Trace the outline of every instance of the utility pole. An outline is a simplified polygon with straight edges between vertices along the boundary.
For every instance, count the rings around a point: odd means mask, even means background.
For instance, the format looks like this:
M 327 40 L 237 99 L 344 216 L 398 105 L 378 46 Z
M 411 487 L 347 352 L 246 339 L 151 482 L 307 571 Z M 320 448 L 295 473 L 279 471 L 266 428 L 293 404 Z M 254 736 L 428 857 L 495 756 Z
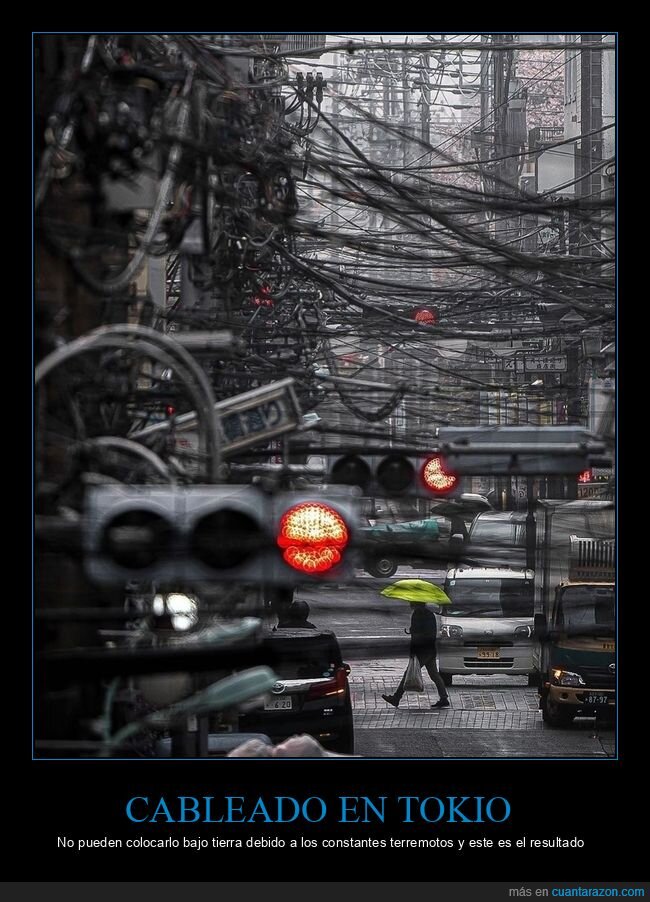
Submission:
M 602 161 L 602 133 L 592 134 L 602 127 L 602 51 L 589 49 L 589 45 L 602 42 L 602 34 L 582 34 L 580 58 L 580 133 L 585 136 L 579 142 L 576 160 L 578 211 L 582 200 L 594 202 L 602 195 L 601 171 L 592 172 Z M 582 397 L 584 388 L 581 363 L 582 349 L 580 345 L 573 342 L 565 345 L 567 357 L 567 423 L 578 424 L 582 422 Z M 587 258 L 600 256 L 598 244 L 601 237 L 601 227 L 598 219 L 600 211 L 589 208 L 589 221 L 579 220 L 577 224 L 578 232 L 578 253 Z M 567 498 L 572 499 L 577 498 L 577 482 L 570 478 L 567 482 Z
M 487 121 L 489 112 L 490 61 L 490 54 L 486 46 L 488 42 L 488 35 L 481 35 L 480 39 L 481 43 L 480 84 L 480 109 L 481 121 L 480 119 L 481 130 L 485 130 L 489 124 Z M 485 145 L 481 144 L 479 148 L 479 158 L 484 160 L 485 154 Z
M 512 167 L 512 160 L 502 158 L 509 154 L 507 123 L 508 102 L 511 79 L 514 73 L 514 50 L 492 52 L 492 132 L 494 193 L 514 193 L 517 186 L 517 170 Z M 510 230 L 513 220 L 504 217 L 494 223 L 494 237 L 497 243 L 501 240 L 505 243 L 511 239 Z M 505 490 L 507 508 L 513 508 L 512 481 L 508 476 L 497 480 L 497 494 L 501 499 Z M 503 34 L 492 34 L 492 43 L 507 43 L 512 42 L 513 35 Z
M 486 132 L 492 131 L 492 144 L 494 148 L 494 124 L 490 120 L 490 107 L 491 85 L 490 73 L 491 67 L 490 51 L 488 49 L 488 35 L 483 34 L 480 38 L 481 44 L 480 61 L 480 120 L 477 136 L 478 140 L 476 145 L 479 161 L 485 161 L 488 156 L 487 149 Z M 489 213 L 486 209 L 484 217 L 486 231 L 489 235 L 490 226 Z
M 518 163 L 516 159 L 501 159 L 514 153 L 513 139 L 508 130 L 508 111 L 511 90 L 515 75 L 514 50 L 493 52 L 493 109 L 494 131 L 493 147 L 496 160 L 494 170 L 498 180 L 496 189 L 513 194 L 518 187 Z M 492 35 L 493 42 L 512 43 L 513 35 Z M 502 227 L 496 231 L 510 230 L 511 222 L 505 218 Z
M 408 61 L 406 52 L 402 53 L 402 89 L 403 121 L 403 131 L 405 134 L 402 140 L 402 163 L 405 170 L 408 164 L 408 140 L 407 136 L 409 132 L 409 95 L 408 72 Z
M 422 57 L 420 90 L 421 94 L 421 137 L 423 142 L 430 144 L 431 140 L 430 126 L 431 122 L 430 95 L 430 57 L 429 53 L 425 52 Z
M 331 116 L 333 124 L 336 128 L 340 128 L 340 118 L 339 95 L 340 85 L 337 90 L 335 86 L 332 96 L 332 111 Z M 338 133 L 331 129 L 331 140 L 334 159 L 338 159 L 340 141 Z M 331 215 L 331 227 L 335 230 L 340 226 L 340 219 L 338 211 L 338 203 L 335 199 L 335 208 Z M 340 72 L 343 72 L 340 62 L 340 55 L 336 54 L 335 62 L 338 67 Z M 333 189 L 337 188 L 335 174 L 331 174 L 331 184 Z M 332 198 L 337 198 L 333 192 Z
M 602 128 L 602 51 L 586 49 L 592 44 L 601 42 L 603 34 L 581 34 L 581 44 L 585 46 L 580 53 L 581 91 L 580 99 L 581 117 L 580 122 L 582 138 L 578 148 L 576 176 L 580 179 L 577 184 L 578 197 L 593 200 L 599 197 L 602 191 L 602 179 L 600 170 L 592 172 L 602 161 L 602 133 L 591 134 Z M 591 211 L 590 222 L 582 227 L 581 253 L 586 256 L 599 256 L 599 250 L 597 244 L 601 236 L 598 211 Z

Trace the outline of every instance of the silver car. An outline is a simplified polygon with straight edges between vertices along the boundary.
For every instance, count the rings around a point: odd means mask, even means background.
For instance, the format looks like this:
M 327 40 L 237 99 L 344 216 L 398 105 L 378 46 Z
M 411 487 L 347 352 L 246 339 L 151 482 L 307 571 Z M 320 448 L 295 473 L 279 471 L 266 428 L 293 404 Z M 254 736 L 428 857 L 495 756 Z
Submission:
M 449 570 L 445 581 L 445 591 L 452 603 L 441 608 L 438 643 L 439 669 L 446 684 L 451 685 L 454 675 L 487 673 L 492 674 L 528 675 L 529 685 L 536 685 L 537 680 L 533 662 L 533 642 L 534 571 L 514 569 L 508 567 L 490 568 L 458 567 Z

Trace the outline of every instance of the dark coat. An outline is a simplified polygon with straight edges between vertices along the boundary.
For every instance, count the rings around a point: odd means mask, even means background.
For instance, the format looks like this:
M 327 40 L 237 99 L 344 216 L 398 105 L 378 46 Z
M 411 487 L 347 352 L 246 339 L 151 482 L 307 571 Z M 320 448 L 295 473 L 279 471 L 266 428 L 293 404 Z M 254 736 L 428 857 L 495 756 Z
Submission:
M 425 604 L 419 604 L 413 610 L 410 629 L 411 635 L 411 643 L 410 652 L 421 658 L 429 656 L 434 653 L 436 649 L 437 623 L 435 615 L 431 609 Z

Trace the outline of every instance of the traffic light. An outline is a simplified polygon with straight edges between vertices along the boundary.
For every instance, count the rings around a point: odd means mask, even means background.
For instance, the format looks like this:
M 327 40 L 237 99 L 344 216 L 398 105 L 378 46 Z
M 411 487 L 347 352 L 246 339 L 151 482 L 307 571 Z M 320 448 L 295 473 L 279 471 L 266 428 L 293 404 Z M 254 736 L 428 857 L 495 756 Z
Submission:
M 359 498 L 350 490 L 284 492 L 270 496 L 254 486 L 209 485 L 176 487 L 107 485 L 92 488 L 88 493 L 84 525 L 84 551 L 88 576 L 97 582 L 114 584 L 135 580 L 161 585 L 210 581 L 260 581 L 288 585 L 310 579 L 337 581 L 352 577 L 354 565 L 352 547 L 359 522 Z
M 339 565 L 351 538 L 351 529 L 342 510 L 328 502 L 312 498 L 305 499 L 297 498 L 294 493 L 274 499 L 276 517 L 279 517 L 276 533 L 276 544 L 281 549 L 283 561 L 296 571 L 310 575 L 326 573 Z
M 396 313 L 405 318 L 413 320 L 417 324 L 423 326 L 434 326 L 438 324 L 440 320 L 440 312 L 438 307 L 432 304 L 426 304 L 417 306 L 401 303 L 399 303 L 390 308 Z
M 461 481 L 456 473 L 447 466 L 440 454 L 417 456 L 396 452 L 382 455 L 347 454 L 328 458 L 328 480 L 330 484 L 358 486 L 366 496 L 394 497 L 399 496 L 418 496 L 428 498 L 455 495 L 461 491 Z
M 439 320 L 438 310 L 433 307 L 417 307 L 412 310 L 410 314 L 415 321 L 417 323 L 425 325 L 436 325 Z
M 426 460 L 423 466 L 422 473 L 422 478 L 425 485 L 431 492 L 440 495 L 450 495 L 460 488 L 460 480 L 458 476 L 449 466 L 443 455 L 435 454 Z

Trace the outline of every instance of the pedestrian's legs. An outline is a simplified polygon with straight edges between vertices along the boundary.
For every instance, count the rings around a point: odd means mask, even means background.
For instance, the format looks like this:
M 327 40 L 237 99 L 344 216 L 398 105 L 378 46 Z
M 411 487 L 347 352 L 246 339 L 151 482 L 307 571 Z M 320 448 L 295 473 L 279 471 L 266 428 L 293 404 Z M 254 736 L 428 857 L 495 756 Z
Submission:
M 435 651 L 434 653 L 424 659 L 420 659 L 420 663 L 424 666 L 435 685 L 438 691 L 439 695 L 441 701 L 448 701 L 448 692 L 443 680 L 438 670 Z
M 395 692 L 391 695 L 382 694 L 382 698 L 387 702 L 397 708 L 404 693 L 404 688 L 408 666 L 407 667 Z
M 404 693 L 404 686 L 406 678 L 406 669 L 399 684 L 392 697 L 398 705 Z

